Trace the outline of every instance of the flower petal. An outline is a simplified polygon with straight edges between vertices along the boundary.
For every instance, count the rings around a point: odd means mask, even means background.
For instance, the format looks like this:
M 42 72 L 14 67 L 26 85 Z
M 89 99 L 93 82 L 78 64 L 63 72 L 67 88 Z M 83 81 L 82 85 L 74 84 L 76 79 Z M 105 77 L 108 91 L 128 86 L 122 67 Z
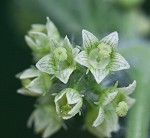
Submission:
M 67 50 L 69 52 L 73 51 L 72 50 L 72 46 L 67 36 L 66 36 L 63 42 L 63 45 Z
M 45 56 L 36 63 L 36 67 L 41 71 L 49 74 L 54 74 L 55 73 L 54 69 L 53 60 L 51 57 L 51 55 L 47 55 Z
M 98 44 L 98 40 L 96 36 L 93 35 L 93 34 L 86 30 L 82 30 L 82 34 L 83 44 L 84 49 L 88 51 L 91 49 L 95 48 Z
M 97 117 L 95 121 L 94 121 L 92 126 L 96 127 L 100 125 L 104 120 L 104 111 L 102 107 L 100 107 L 99 110 L 98 116 Z
M 36 45 L 32 38 L 27 35 L 25 36 L 25 40 L 29 47 L 34 51 L 37 49 Z
M 88 61 L 88 55 L 86 51 L 83 51 L 81 52 L 76 56 L 75 61 L 84 66 L 88 67 L 89 66 Z
M 70 118 L 76 115 L 80 110 L 82 106 L 83 103 L 81 98 L 80 101 L 67 113 L 73 116 L 70 117 Z
M 109 65 L 110 71 L 117 71 L 125 69 L 129 69 L 130 67 L 130 66 L 123 56 L 122 56 L 118 53 L 114 53 L 114 56 L 111 61 Z
M 27 69 L 21 73 L 17 74 L 17 77 L 20 79 L 26 79 L 36 77 L 40 75 L 39 71 L 37 69 L 31 68 L 29 69 Z
M 136 81 L 134 80 L 132 84 L 131 84 L 127 87 L 118 88 L 118 90 L 121 90 L 125 95 L 129 95 L 133 93 L 132 92 L 135 90 L 136 86 Z
M 78 54 L 80 50 L 77 48 L 73 48 L 72 51 L 74 57 L 76 57 Z
M 20 88 L 22 89 L 18 89 L 17 92 L 17 93 L 28 96 L 40 96 L 41 94 L 40 93 L 36 93 L 28 90 L 24 88 Z
M 134 104 L 136 101 L 135 99 L 131 98 L 128 96 L 126 98 L 126 102 L 128 105 L 130 109 Z
M 69 88 L 67 90 L 66 96 L 68 104 L 74 104 L 81 100 L 81 96 L 76 90 Z
M 104 106 L 108 104 L 117 96 L 118 92 L 119 91 L 113 91 L 115 92 L 111 92 L 105 95 L 105 97 L 104 97 L 102 105 Z
M 47 16 L 47 21 L 46 26 L 48 35 L 50 39 L 52 38 L 57 40 L 58 42 L 60 39 L 60 35 L 56 27 L 53 23 L 53 21 L 52 23 L 48 17 Z
M 107 70 L 103 70 L 91 68 L 90 70 L 94 77 L 97 83 L 100 83 L 109 73 L 109 71 Z
M 64 70 L 56 71 L 55 76 L 59 79 L 64 83 L 66 84 L 68 81 L 70 76 L 74 70 L 74 67 L 70 67 Z
M 50 122 L 49 124 L 44 131 L 42 136 L 43 138 L 47 138 L 54 134 L 56 132 L 61 128 L 61 125 L 60 124 L 56 122 L 57 123 L 53 122 Z
M 117 47 L 119 38 L 118 37 L 118 33 L 117 32 L 113 32 L 111 33 L 102 39 L 101 38 L 100 43 L 105 43 L 113 47 L 113 48 Z
M 107 127 L 107 133 L 108 131 L 107 135 L 110 135 L 109 138 L 111 135 L 111 133 L 114 132 L 119 131 L 117 130 L 121 127 L 119 127 L 118 118 L 117 114 L 112 110 L 108 110 L 107 112 L 106 110 L 105 116 L 105 120 Z
M 57 41 L 54 39 L 50 39 L 50 49 L 52 53 L 55 49 L 55 48 L 59 47 L 59 45 L 58 41 Z

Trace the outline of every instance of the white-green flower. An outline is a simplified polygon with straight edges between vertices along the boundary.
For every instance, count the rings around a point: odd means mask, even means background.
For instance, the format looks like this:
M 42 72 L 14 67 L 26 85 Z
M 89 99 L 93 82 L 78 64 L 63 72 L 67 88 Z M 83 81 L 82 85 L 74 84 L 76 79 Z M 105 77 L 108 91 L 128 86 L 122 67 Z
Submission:
M 113 111 L 111 105 L 110 107 L 108 106 L 103 109 L 104 110 L 103 112 L 105 117 L 103 117 L 103 121 L 100 126 L 95 127 L 92 125 L 94 120 L 97 115 L 99 111 L 99 109 L 98 108 L 94 108 L 87 113 L 85 123 L 87 130 L 97 137 L 99 138 L 108 137 L 110 138 L 111 137 L 111 133 L 114 132 L 118 131 L 119 129 L 118 117 L 116 113 Z
M 33 24 L 31 27 L 31 30 L 27 33 L 29 34 L 25 36 L 25 39 L 27 43 L 33 52 L 34 59 L 37 61 L 38 60 L 49 53 L 50 51 L 50 39 L 52 39 L 52 38 L 58 41 L 60 41 L 60 35 L 56 27 L 53 23 L 53 22 L 50 21 L 48 17 L 47 20 L 47 21 L 46 25 L 37 24 Z
M 51 47 L 50 47 L 52 52 L 49 54 L 45 56 L 41 59 L 40 59 L 36 65 L 37 67 L 40 71 L 45 72 L 49 74 L 53 74 L 55 76 L 64 83 L 67 83 L 69 79 L 69 78 L 72 73 L 76 68 L 76 64 L 74 59 L 78 53 L 79 51 L 79 49 L 75 48 L 73 48 L 68 38 L 66 36 L 63 42 L 63 43 L 64 44 L 59 43 L 53 39 L 51 41 Z
M 17 77 L 18 78 L 20 79 L 23 87 L 17 91 L 18 93 L 26 95 L 35 96 L 45 95 L 49 90 L 52 82 L 51 83 L 50 76 L 48 74 L 41 72 L 38 70 L 34 68 L 36 67 L 32 67 L 28 69 L 27 69 L 21 73 L 18 74 Z
M 93 126 L 96 127 L 102 124 L 105 118 L 105 113 L 104 108 L 106 108 L 111 105 L 113 108 L 113 112 L 116 112 L 119 117 L 122 117 L 126 115 L 128 111 L 129 107 L 130 109 L 133 104 L 134 104 L 135 100 L 135 99 L 129 97 L 129 96 L 135 89 L 136 85 L 136 81 L 132 81 L 134 82 L 127 87 L 119 88 L 114 87 L 110 88 L 108 88 L 101 94 L 103 95 L 100 95 L 99 101 L 95 103 L 98 105 L 99 109 L 99 111 L 95 120 L 93 123 Z
M 97 82 L 98 83 L 99 83 L 112 71 L 117 71 L 125 69 L 128 69 L 130 66 L 126 60 L 117 52 L 118 38 L 118 33 L 116 32 L 114 32 L 105 37 L 99 41 L 97 37 L 96 37 L 91 33 L 85 30 L 83 30 L 82 33 L 83 42 L 83 46 L 84 50 L 79 53 L 75 60 L 80 64 L 87 67 L 90 70 L 94 77 Z
M 94 127 L 96 127 L 102 124 L 105 118 L 105 113 L 104 108 L 106 107 L 107 110 L 107 106 L 114 100 L 118 93 L 119 92 L 112 90 L 114 91 L 109 91 L 109 94 L 107 90 L 105 94 L 104 92 L 100 97 L 99 102 L 95 103 L 98 105 L 99 110 L 97 116 L 92 125 Z
M 65 89 L 60 92 L 55 96 L 55 100 L 53 101 L 55 101 L 56 109 L 57 113 L 64 119 L 69 119 L 74 116 L 78 113 L 79 113 L 83 103 L 82 97 L 79 93 L 79 92 L 71 88 L 67 88 Z
M 134 91 L 136 87 L 136 81 L 133 81 L 133 83 L 126 87 L 118 88 L 116 88 L 118 92 L 118 93 L 113 102 L 118 106 L 119 106 L 120 102 L 124 101 L 127 105 L 129 109 L 132 107 L 135 102 L 135 99 L 130 97 L 130 93 L 131 95 Z
M 35 110 L 33 112 L 30 117 L 28 121 L 28 127 L 31 127 L 33 123 L 34 125 L 34 129 L 36 133 L 43 133 L 42 137 L 44 138 L 48 138 L 49 137 L 59 130 L 61 128 L 62 124 L 62 120 L 58 115 L 56 112 L 55 107 L 54 105 L 43 105 L 39 107 Z

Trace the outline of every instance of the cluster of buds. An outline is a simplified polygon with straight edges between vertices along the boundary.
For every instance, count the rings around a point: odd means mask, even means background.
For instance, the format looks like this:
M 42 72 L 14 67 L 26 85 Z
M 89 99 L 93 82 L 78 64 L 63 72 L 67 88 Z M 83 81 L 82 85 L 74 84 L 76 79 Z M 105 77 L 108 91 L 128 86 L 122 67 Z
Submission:
M 113 32 L 100 40 L 86 29 L 82 31 L 83 46 L 72 46 L 67 36 L 63 40 L 60 35 L 55 25 L 47 17 L 47 21 L 46 25 L 33 25 L 31 29 L 25 37 L 25 39 L 32 51 L 34 60 L 37 64 L 17 75 L 17 77 L 22 81 L 22 88 L 18 90 L 18 93 L 30 96 L 34 96 L 37 97 L 36 109 L 33 112 L 29 120 L 29 127 L 34 122 L 35 133 L 43 132 L 43 137 L 48 137 L 57 131 L 62 127 L 66 128 L 65 120 L 71 119 L 73 117 L 78 114 L 81 115 L 81 110 L 85 107 L 86 116 L 84 116 L 84 124 L 85 128 L 98 137 L 111 137 L 111 132 L 119 130 L 118 118 L 126 116 L 128 111 L 135 101 L 134 99 L 129 96 L 134 90 L 136 86 L 136 81 L 135 81 L 127 87 L 118 88 L 118 83 L 110 87 L 103 87 L 103 80 L 107 79 L 106 77 L 112 72 L 130 68 L 130 66 L 123 56 L 118 53 L 118 32 Z

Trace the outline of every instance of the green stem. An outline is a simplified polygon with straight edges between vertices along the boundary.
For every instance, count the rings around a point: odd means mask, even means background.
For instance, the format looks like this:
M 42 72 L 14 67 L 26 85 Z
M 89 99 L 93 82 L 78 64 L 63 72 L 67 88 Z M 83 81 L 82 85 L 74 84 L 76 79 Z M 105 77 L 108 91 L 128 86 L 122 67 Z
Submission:
M 129 115 L 127 133 L 127 138 L 147 138 L 148 136 L 148 132 L 150 117 L 149 119 L 150 113 L 150 107 L 149 109 L 150 103 L 150 86 L 149 88 L 150 82 L 150 63 L 148 59 L 150 59 L 150 48 L 144 44 L 140 45 L 142 46 L 132 46 L 128 48 L 126 48 L 123 52 L 128 58 L 130 62 L 130 64 L 133 70 L 132 74 L 134 75 L 134 80 L 135 78 L 137 82 L 137 86 L 136 89 L 134 93 L 134 96 L 136 100 L 136 102 L 131 111 Z

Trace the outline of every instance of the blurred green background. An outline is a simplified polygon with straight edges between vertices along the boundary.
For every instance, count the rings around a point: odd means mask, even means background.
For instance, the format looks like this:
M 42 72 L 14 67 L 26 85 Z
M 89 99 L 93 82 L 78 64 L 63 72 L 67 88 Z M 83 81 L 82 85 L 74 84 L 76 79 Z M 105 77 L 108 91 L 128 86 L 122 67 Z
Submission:
M 147 63 L 150 59 L 149 48 L 145 50 L 147 56 L 141 55 L 144 59 L 136 63 L 136 58 L 129 55 L 133 55 L 137 56 L 144 49 L 138 50 L 136 54 L 136 45 L 150 47 L 150 0 L 1 0 L 0 11 L 1 18 L 0 23 L 0 47 L 1 64 L 0 69 L 1 74 L 0 81 L 1 79 L 0 110 L 0 138 L 40 138 L 42 135 L 34 135 L 33 129 L 29 129 L 26 127 L 26 123 L 29 116 L 33 109 L 33 105 L 35 101 L 33 97 L 28 97 L 17 94 L 16 91 L 20 86 L 19 81 L 15 78 L 15 74 L 29 67 L 33 63 L 30 49 L 25 45 L 24 36 L 30 28 L 30 25 L 34 23 L 40 23 L 45 24 L 47 15 L 56 24 L 62 36 L 68 35 L 72 42 L 78 45 L 82 45 L 81 34 L 81 30 L 86 29 L 92 32 L 100 38 L 113 31 L 119 31 L 120 42 L 119 42 L 122 47 L 126 47 L 135 46 L 132 50 L 127 49 L 122 51 L 129 60 L 140 70 L 144 75 L 147 81 L 143 82 L 145 85 L 143 89 L 139 88 L 142 91 L 147 91 L 146 88 L 150 82 L 150 76 L 149 72 L 150 68 Z M 62 130 L 51 137 L 54 138 L 91 138 L 95 138 L 85 130 L 83 133 L 77 124 L 74 129 L 72 124 L 69 131 Z M 124 137 L 125 130 L 124 128 L 122 133 L 113 135 L 114 138 L 119 138 Z M 140 76 L 140 77 L 136 79 L 142 80 L 143 75 L 141 76 L 133 69 L 133 74 Z M 149 111 L 150 101 L 145 108 Z M 150 98 L 150 93 L 148 97 L 146 94 L 142 100 L 146 97 Z M 140 62 L 142 61 L 142 65 L 140 67 Z M 146 121 L 147 125 L 149 123 L 147 119 Z M 150 131 L 145 128 L 145 131 Z M 143 66 L 144 69 L 139 68 Z M 132 53 L 133 50 L 135 54 Z

